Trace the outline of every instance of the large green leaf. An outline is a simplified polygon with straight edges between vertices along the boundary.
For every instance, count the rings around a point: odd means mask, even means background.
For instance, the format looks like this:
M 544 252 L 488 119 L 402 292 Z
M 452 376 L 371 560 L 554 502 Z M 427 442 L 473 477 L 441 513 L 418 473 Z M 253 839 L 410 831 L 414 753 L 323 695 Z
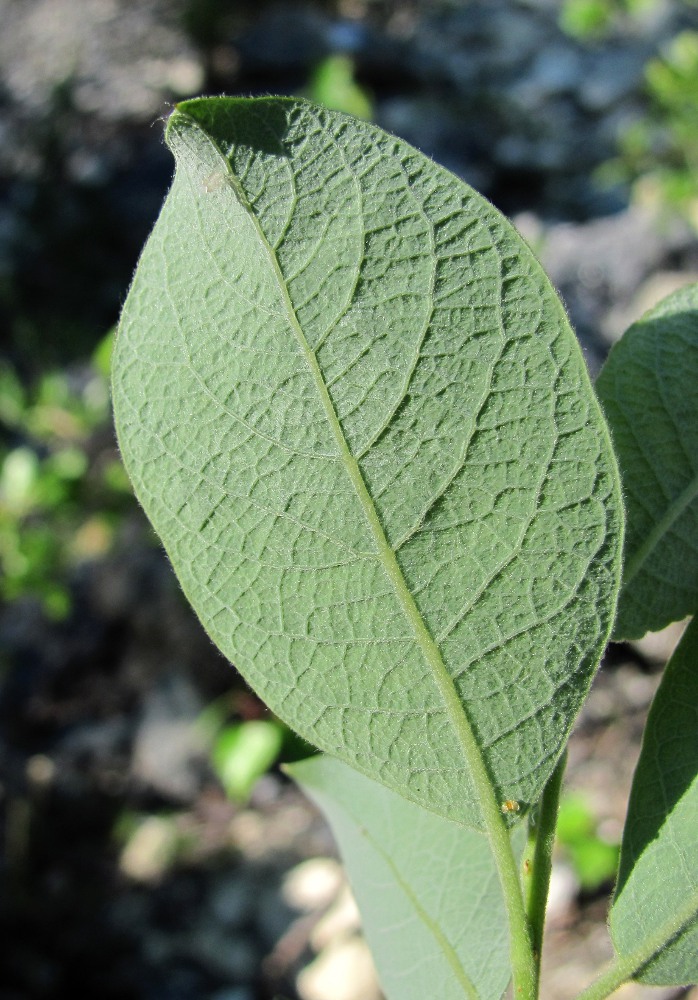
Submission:
M 167 138 L 178 162 L 173 186 L 140 262 L 121 322 L 114 362 L 114 403 L 120 446 L 139 497 L 166 546 L 181 583 L 209 633 L 276 713 L 314 744 L 442 815 L 477 825 L 491 775 L 499 800 L 535 801 L 551 772 L 590 682 L 610 627 L 619 570 L 621 518 L 617 473 L 605 425 L 561 305 L 528 248 L 499 213 L 463 183 L 404 143 L 365 123 L 291 99 L 203 99 L 182 104 L 169 120 Z
M 618 885 L 609 920 L 616 950 L 621 958 L 642 953 L 647 957 L 637 978 L 652 985 L 698 983 L 698 769 L 698 618 L 693 619 L 669 663 L 651 708 L 631 792 L 622 847 Z
M 672 294 L 632 326 L 613 348 L 596 384 L 609 421 L 620 464 L 627 508 L 624 575 L 614 635 L 619 638 L 635 638 L 687 616 L 698 606 L 698 283 Z
M 434 815 L 330 757 L 318 756 L 287 768 L 326 815 L 335 834 L 362 916 L 364 928 L 386 997 L 413 1000 L 436 997 L 440 1000 L 461 1000 L 465 997 L 500 1000 L 510 976 L 507 919 L 494 861 L 485 835 Z M 513 832 L 516 854 L 521 855 L 525 841 L 525 829 L 521 825 Z

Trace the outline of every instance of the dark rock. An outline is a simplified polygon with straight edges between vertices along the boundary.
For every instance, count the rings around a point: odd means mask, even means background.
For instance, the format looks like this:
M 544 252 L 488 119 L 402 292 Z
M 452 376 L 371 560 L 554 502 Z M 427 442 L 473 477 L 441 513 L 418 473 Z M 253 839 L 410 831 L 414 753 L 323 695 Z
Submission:
M 208 1000 L 255 1000 L 255 996 L 252 990 L 245 987 L 231 987 L 218 990 L 211 994 Z
M 330 51 L 328 36 L 329 21 L 310 7 L 300 7 L 295 5 L 277 6 L 262 14 L 251 27 L 236 39 L 236 46 L 243 61 L 243 67 L 258 72 L 263 69 L 275 76 L 308 68 L 318 61 Z
M 174 800 L 188 802 L 194 798 L 201 785 L 201 761 L 205 751 L 202 735 L 196 730 L 195 723 L 204 707 L 202 700 L 190 682 L 183 677 L 174 673 L 165 676 L 147 697 L 142 718 L 135 737 L 131 769 L 132 775 L 136 782 Z
M 209 905 L 212 913 L 218 923 L 224 927 L 234 929 L 243 927 L 254 918 L 257 900 L 258 887 L 241 872 L 237 871 L 220 876 L 215 882 L 209 894 Z
M 596 114 L 606 112 L 623 99 L 631 96 L 642 88 L 645 62 L 649 54 L 643 46 L 623 49 L 610 49 L 589 53 L 583 77 L 577 96 L 581 107 Z
M 582 81 L 584 72 L 583 61 L 579 52 L 571 46 L 555 42 L 542 50 L 537 54 L 522 86 L 533 88 L 539 99 L 544 100 L 547 96 L 574 91 Z

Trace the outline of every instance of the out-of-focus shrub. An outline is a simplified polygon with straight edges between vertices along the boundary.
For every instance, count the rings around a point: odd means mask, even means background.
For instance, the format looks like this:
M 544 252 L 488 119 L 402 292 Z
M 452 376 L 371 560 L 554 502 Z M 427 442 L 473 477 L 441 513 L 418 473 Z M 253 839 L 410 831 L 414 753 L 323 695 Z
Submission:
M 559 24 L 566 33 L 583 41 L 593 41 L 606 37 L 611 31 L 621 28 L 627 21 L 640 16 L 657 6 L 657 0 L 564 0 L 559 13 Z
M 568 859 L 582 888 L 587 891 L 595 891 L 605 884 L 612 882 L 616 875 L 619 857 L 619 844 L 605 839 L 599 835 L 597 819 L 585 797 L 579 794 L 571 793 L 563 798 L 560 806 L 557 833 L 561 851 Z
M 678 207 L 698 229 L 698 31 L 685 31 L 675 37 L 660 56 L 650 61 L 645 70 L 648 101 L 647 113 L 624 132 L 620 140 L 619 156 L 606 166 L 602 176 L 612 180 L 630 181 L 638 199 L 655 204 Z
M 76 370 L 45 373 L 34 388 L 26 389 L 11 366 L 3 363 L 0 368 L 0 599 L 9 602 L 28 595 L 38 599 L 50 617 L 63 618 L 70 609 L 69 578 L 72 570 L 81 562 L 100 557 L 110 549 L 120 517 L 131 502 L 131 490 L 115 449 L 109 428 L 109 361 L 112 338 L 110 334 L 98 347 L 90 361 Z
M 635 199 L 661 209 L 678 210 L 698 229 L 698 130 L 696 126 L 698 103 L 698 30 L 683 30 L 672 38 L 657 55 L 648 61 L 645 70 L 645 111 L 621 131 L 618 141 L 618 155 L 599 169 L 595 175 L 602 186 L 622 185 L 630 188 Z M 640 27 L 643 17 L 651 16 L 660 5 L 659 0 L 564 0 L 558 20 L 563 30 L 583 43 L 592 45 L 613 35 L 619 36 L 627 26 Z M 676 3 L 676 11 L 697 7 L 696 0 L 682 0 Z
M 307 95 L 310 99 L 331 109 L 344 112 L 368 120 L 373 117 L 373 104 L 368 92 L 355 81 L 355 65 L 351 57 L 341 54 L 334 54 L 323 60 L 314 70 L 309 83 Z

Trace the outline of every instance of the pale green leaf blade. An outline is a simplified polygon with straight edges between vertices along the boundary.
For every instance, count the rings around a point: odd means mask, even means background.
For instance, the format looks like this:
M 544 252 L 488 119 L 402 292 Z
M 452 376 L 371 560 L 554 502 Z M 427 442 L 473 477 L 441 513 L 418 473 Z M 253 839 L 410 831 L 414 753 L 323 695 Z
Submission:
M 506 915 L 500 883 L 486 836 L 436 815 L 407 800 L 334 759 L 322 755 L 290 766 L 289 772 L 326 815 L 336 839 L 361 912 L 365 935 L 374 957 L 383 990 L 389 1000 L 424 1000 L 425 996 L 443 999 L 500 1000 L 509 980 L 509 945 Z M 525 829 L 520 825 L 514 832 L 516 854 L 520 857 L 525 841 Z
M 644 964 L 637 978 L 654 985 L 698 983 L 698 779 L 698 619 L 693 619 L 667 666 L 651 708 L 631 792 L 621 854 L 618 885 L 610 915 L 610 927 L 617 952 L 621 958 L 644 950 L 657 957 Z
M 607 415 L 618 455 L 626 501 L 627 518 L 624 573 L 614 634 L 618 638 L 636 638 L 689 615 L 698 605 L 698 283 L 670 295 L 629 329 L 613 348 L 598 379 L 597 390 Z
M 166 546 L 180 580 L 208 632 L 275 712 L 311 742 L 428 808 L 461 822 L 479 824 L 482 791 L 525 804 L 538 800 L 588 688 L 610 626 L 619 569 L 621 514 L 617 474 L 607 431 L 562 307 L 528 247 L 492 206 L 447 171 L 374 126 L 294 99 L 206 99 L 183 104 L 170 119 L 167 137 L 178 161 L 173 187 L 142 257 L 125 309 L 115 351 L 113 389 L 118 438 L 138 495 Z

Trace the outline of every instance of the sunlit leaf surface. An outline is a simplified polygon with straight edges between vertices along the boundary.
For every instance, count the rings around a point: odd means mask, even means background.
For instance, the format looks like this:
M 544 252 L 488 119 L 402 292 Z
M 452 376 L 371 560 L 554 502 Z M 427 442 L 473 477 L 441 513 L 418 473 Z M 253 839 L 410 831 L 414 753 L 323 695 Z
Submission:
M 141 260 L 123 315 L 114 360 L 114 402 L 120 445 L 138 495 L 162 538 L 186 593 L 210 635 L 278 715 L 314 744 L 443 816 L 478 826 L 482 819 L 472 778 L 474 756 L 483 761 L 500 800 L 535 801 L 552 769 L 587 690 L 610 626 L 618 575 L 621 517 L 616 470 L 606 430 L 564 311 L 531 252 L 500 214 L 456 177 L 373 125 L 291 99 L 204 99 L 181 104 L 170 119 L 166 136 L 178 162 L 174 184 Z

